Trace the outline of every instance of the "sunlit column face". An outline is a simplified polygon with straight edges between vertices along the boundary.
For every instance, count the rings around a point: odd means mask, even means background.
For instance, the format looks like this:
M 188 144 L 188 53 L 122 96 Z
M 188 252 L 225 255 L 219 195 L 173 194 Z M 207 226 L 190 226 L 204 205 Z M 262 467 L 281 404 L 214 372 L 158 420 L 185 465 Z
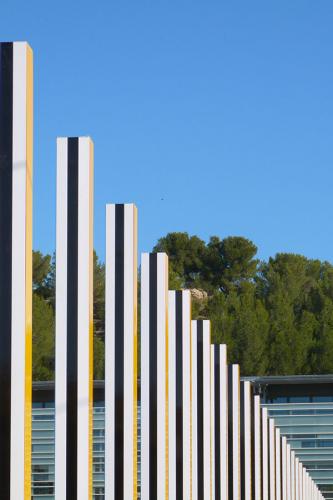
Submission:
M 191 296 L 189 291 L 169 291 L 168 320 L 169 368 L 168 372 L 169 376 L 169 498 L 178 498 L 184 500 L 191 500 Z
M 26 42 L 0 43 L 0 326 L 1 330 L 0 347 L 1 446 L 0 461 L 0 497 L 5 499 L 30 499 L 31 493 L 31 402 L 32 380 L 32 175 L 33 121 L 33 57 L 31 48 Z
M 262 500 L 268 500 L 269 496 L 269 458 L 268 435 L 268 417 L 266 408 L 262 408 L 262 417 L 261 421 L 262 435 L 261 433 L 262 441 Z
M 212 433 L 212 498 L 215 499 L 227 498 L 228 490 L 227 459 L 228 461 L 228 449 L 227 445 L 228 441 L 228 429 L 227 425 L 228 419 L 227 380 L 227 349 L 225 345 L 216 344 L 211 346 L 211 411 Z
M 276 479 L 276 500 L 281 500 L 281 438 L 280 429 L 276 427 L 275 432 L 275 446 L 276 468 L 276 475 L 275 473 Z
M 205 320 L 192 321 L 192 469 L 193 473 L 192 480 L 192 490 L 193 500 L 211 500 L 211 389 L 211 362 L 210 329 L 210 322 Z
M 240 374 L 239 365 L 229 365 L 228 368 L 228 474 L 229 498 L 232 500 L 239 500 L 241 496 L 241 467 L 240 428 Z
M 245 500 L 251 500 L 252 496 L 252 483 L 251 479 L 252 471 L 252 447 L 252 439 L 251 435 L 252 431 L 252 422 L 253 416 L 252 412 L 253 398 L 253 393 L 250 381 L 242 381 L 240 388 L 240 416 L 241 426 L 240 430 L 241 436 L 241 497 Z
M 55 492 L 56 500 L 90 500 L 92 496 L 92 413 L 93 391 L 93 166 L 93 143 L 88 137 L 57 139 L 57 226 L 56 257 L 57 261 L 56 274 L 56 432 L 55 461 Z
M 276 445 L 275 438 L 275 426 L 274 419 L 269 419 L 268 431 L 269 435 L 268 434 L 269 457 L 269 490 L 270 500 L 275 500 L 276 494 L 276 460 L 275 443 Z
M 157 254 L 142 254 L 141 267 L 141 496 L 150 500 L 164 500 L 168 498 L 168 481 L 169 473 L 168 446 L 168 334 L 168 259 L 166 254 L 159 253 Z
M 106 292 L 105 357 L 105 498 L 124 500 L 137 498 L 137 210 L 134 204 L 113 204 L 106 207 L 106 279 L 105 288 Z
M 253 421 L 253 438 L 254 456 L 254 460 L 252 478 L 254 490 L 253 497 L 256 500 L 261 500 L 262 494 L 262 450 L 261 427 L 261 418 L 260 395 L 254 396 Z

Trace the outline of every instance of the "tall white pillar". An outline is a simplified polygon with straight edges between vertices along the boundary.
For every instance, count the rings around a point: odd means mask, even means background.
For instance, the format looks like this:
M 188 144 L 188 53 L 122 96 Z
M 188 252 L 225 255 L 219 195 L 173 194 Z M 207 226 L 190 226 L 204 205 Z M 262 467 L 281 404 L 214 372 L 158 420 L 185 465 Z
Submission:
M 286 500 L 288 499 L 287 490 L 287 440 L 285 436 L 283 436 L 282 439 L 281 447 L 282 459 L 282 500 Z
M 262 408 L 262 420 L 261 424 L 262 430 L 262 500 L 269 500 L 269 444 L 268 421 L 268 415 L 267 408 Z
M 227 385 L 227 347 L 224 345 L 216 344 L 211 346 L 211 372 L 212 376 L 211 397 L 212 407 L 211 411 L 212 419 L 212 486 L 213 484 L 212 498 L 216 500 L 226 499 L 228 494 L 228 408 Z
M 0 43 L 0 402 L 0 498 L 11 500 L 30 500 L 31 494 L 31 409 L 32 387 L 32 217 L 33 111 L 33 54 L 28 44 L 24 42 Z
M 169 352 L 168 358 L 169 362 L 168 372 L 169 376 L 169 498 L 179 498 L 185 500 L 191 500 L 191 296 L 190 291 L 169 291 L 169 302 L 168 306 L 169 314 L 168 326 Z
M 290 481 L 291 479 L 291 500 L 295 500 L 296 489 L 295 472 L 295 455 L 294 451 L 291 451 L 290 457 L 291 467 L 291 476 Z
M 274 419 L 270 418 L 268 424 L 268 430 L 269 434 L 268 438 L 269 444 L 269 496 L 270 500 L 275 500 L 276 496 L 276 452 L 275 447 L 276 443 L 275 430 L 275 424 Z
M 252 486 L 251 482 L 252 474 L 252 421 L 253 417 L 252 412 L 253 396 L 253 392 L 251 384 L 249 381 L 242 381 L 240 388 L 241 391 L 240 396 L 240 415 L 241 453 L 241 498 L 245 500 L 252 500 Z
M 210 322 L 206 320 L 192 321 L 192 500 L 211 500 L 211 402 L 210 398 L 211 380 Z
M 287 485 L 287 499 L 290 500 L 291 500 L 291 449 L 289 444 L 287 442 L 286 453 L 286 459 Z
M 138 365 L 137 310 L 137 210 L 134 204 L 111 204 L 106 206 L 106 266 L 105 289 L 105 497 L 111 500 L 137 500 L 137 375 Z
M 234 364 L 228 366 L 228 472 L 229 476 L 228 480 L 229 492 L 229 500 L 240 500 L 241 496 L 241 479 L 240 466 L 241 462 L 240 433 L 240 374 L 239 365 Z
M 276 482 L 276 500 L 281 500 L 281 467 L 281 438 L 280 429 L 276 427 L 275 430 L 275 459 L 276 465 L 275 469 L 276 473 L 275 472 Z
M 144 253 L 141 260 L 141 498 L 149 500 L 168 500 L 168 377 L 168 256 L 163 253 L 152 254 Z
M 56 237 L 56 353 L 55 408 L 55 500 L 91 500 L 92 490 L 92 422 L 93 400 L 93 144 L 89 137 L 58 138 L 57 143 L 57 214 Z

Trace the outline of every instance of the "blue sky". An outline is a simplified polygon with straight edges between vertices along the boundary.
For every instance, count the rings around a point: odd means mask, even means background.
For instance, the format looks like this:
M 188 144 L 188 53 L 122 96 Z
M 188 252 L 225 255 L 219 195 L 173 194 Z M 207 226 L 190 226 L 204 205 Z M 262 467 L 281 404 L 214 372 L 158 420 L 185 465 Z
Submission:
M 241 235 L 252 239 L 259 248 L 259 257 L 266 258 L 282 250 L 333 261 L 333 0 L 243 0 L 235 1 L 195 0 L 143 1 L 111 0 L 81 1 L 1 0 L 0 31 L 2 40 L 28 40 L 34 49 L 35 73 L 34 248 L 51 253 L 55 247 L 55 140 L 58 135 L 91 135 L 95 144 L 95 248 L 104 259 L 105 202 L 135 202 L 139 209 L 139 251 L 149 251 L 159 237 L 170 231 L 187 231 L 206 239 L 211 235 Z

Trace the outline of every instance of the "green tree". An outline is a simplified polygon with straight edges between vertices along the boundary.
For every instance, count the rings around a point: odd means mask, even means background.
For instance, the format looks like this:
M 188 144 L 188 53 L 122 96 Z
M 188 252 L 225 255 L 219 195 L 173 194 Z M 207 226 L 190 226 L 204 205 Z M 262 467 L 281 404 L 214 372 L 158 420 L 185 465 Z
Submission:
M 228 359 L 241 365 L 243 375 L 261 375 L 265 374 L 268 366 L 267 359 L 267 345 L 269 329 L 269 316 L 261 300 L 256 297 L 254 284 L 245 283 L 238 291 L 234 290 L 226 295 L 220 292 L 216 292 L 212 298 L 208 301 L 206 317 L 211 320 L 212 328 L 212 341 L 215 343 L 223 343 L 227 344 L 228 350 Z
M 273 374 L 293 374 L 309 372 L 311 352 L 314 344 L 316 327 L 316 317 L 311 306 L 311 298 L 318 287 L 318 272 L 320 268 L 320 262 L 307 259 L 303 256 L 292 254 L 277 254 L 275 258 L 270 258 L 268 262 L 261 265 L 260 273 L 257 279 L 258 290 L 265 301 L 270 317 L 269 350 L 269 366 L 268 373 Z
M 208 288 L 217 289 L 227 293 L 240 286 L 245 281 L 251 280 L 256 276 L 258 264 L 258 260 L 254 258 L 257 252 L 257 247 L 249 240 L 245 238 L 233 236 L 221 240 L 217 236 L 213 236 L 208 243 L 205 254 L 203 274 L 203 281 Z
M 159 239 L 152 252 L 164 252 L 168 254 L 169 258 L 169 289 L 192 288 L 201 287 L 201 273 L 203 265 L 203 260 L 206 249 L 205 242 L 196 236 L 190 236 L 185 232 L 168 233 L 165 237 Z
M 54 361 L 55 357 L 54 346 L 54 313 L 52 307 L 41 297 L 35 293 L 33 295 L 33 321 L 32 325 L 33 359 L 33 380 L 54 380 Z
M 94 259 L 93 263 L 94 269 L 93 296 L 94 306 L 94 334 L 100 338 L 100 339 L 104 339 L 105 331 L 105 265 L 99 259 L 95 251 L 94 252 Z

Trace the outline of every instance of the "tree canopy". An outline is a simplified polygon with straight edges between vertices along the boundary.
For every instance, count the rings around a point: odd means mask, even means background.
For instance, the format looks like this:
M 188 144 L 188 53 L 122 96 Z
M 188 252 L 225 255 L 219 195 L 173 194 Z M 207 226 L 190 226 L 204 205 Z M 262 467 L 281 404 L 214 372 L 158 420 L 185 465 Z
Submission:
M 174 232 L 159 239 L 153 250 L 169 254 L 169 289 L 191 289 L 193 301 L 193 318 L 210 318 L 212 326 L 212 342 L 228 344 L 229 359 L 233 362 L 239 362 L 243 375 L 273 375 L 333 373 L 333 265 L 292 253 L 279 253 L 267 261 L 260 261 L 257 257 L 257 247 L 251 240 L 238 236 L 232 236 L 221 239 L 213 235 L 207 243 L 198 236 Z M 35 379 L 52 379 L 54 375 L 54 315 L 55 293 L 55 258 L 35 251 L 33 257 L 33 349 L 33 373 Z M 94 378 L 104 378 L 104 329 L 105 315 L 104 292 L 105 267 L 94 252 Z

